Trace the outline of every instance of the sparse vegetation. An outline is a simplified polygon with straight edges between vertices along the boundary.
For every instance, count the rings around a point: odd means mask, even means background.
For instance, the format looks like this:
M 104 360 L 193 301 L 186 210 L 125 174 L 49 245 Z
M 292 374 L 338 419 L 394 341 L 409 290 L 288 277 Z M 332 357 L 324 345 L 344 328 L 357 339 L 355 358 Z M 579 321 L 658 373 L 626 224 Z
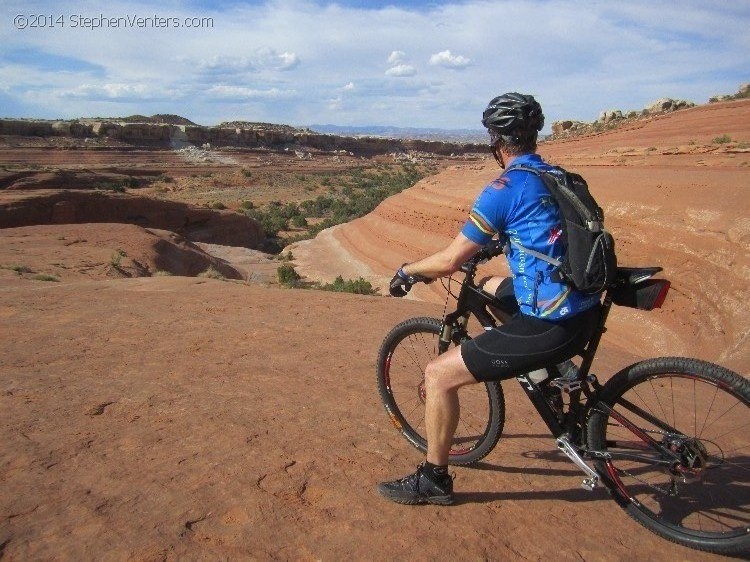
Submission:
M 198 274 L 198 277 L 205 278 L 221 280 L 226 280 L 225 276 L 211 265 L 204 271 Z
M 338 276 L 333 283 L 318 285 L 317 288 L 328 291 L 354 293 L 352 294 L 373 295 L 378 293 L 374 290 L 370 282 L 361 277 L 356 280 L 344 280 L 342 276 Z
M 366 295 L 375 295 L 379 293 L 372 287 L 371 283 L 361 277 L 355 280 L 350 279 L 344 280 L 342 276 L 338 276 L 332 283 L 303 282 L 291 263 L 285 263 L 277 269 L 277 278 L 280 285 L 289 288 L 301 288 Z
M 112 255 L 110 261 L 110 265 L 114 268 L 119 268 L 121 264 L 122 257 L 128 256 L 124 250 L 118 248 Z
M 284 205 L 278 201 L 271 201 L 263 208 L 240 208 L 247 215 L 259 221 L 267 238 L 271 239 L 268 246 L 280 248 L 289 243 L 313 237 L 324 229 L 353 220 L 369 213 L 385 199 L 411 186 L 430 172 L 409 162 L 396 167 L 389 167 L 366 171 L 362 168 L 355 168 L 349 174 L 336 177 L 337 184 L 333 183 L 333 177 L 328 174 L 324 174 L 319 184 L 328 187 L 331 193 L 297 203 L 288 203 Z M 302 233 L 291 237 L 279 238 L 279 233 L 291 228 L 306 229 Z M 309 218 L 322 219 L 311 224 Z
M 711 141 L 715 144 L 724 144 L 732 142 L 732 141 L 731 137 L 727 134 L 726 134 L 719 136 L 716 137 Z
M 293 265 L 286 263 L 277 268 L 277 279 L 280 285 L 286 287 L 293 287 L 297 286 L 298 282 L 301 278 L 295 270 Z
M 48 274 L 38 274 L 31 278 L 40 281 L 55 282 L 59 282 L 59 278 L 57 276 Z
M 21 275 L 25 273 L 33 273 L 32 269 L 30 267 L 22 265 L 13 265 L 15 266 L 10 266 L 7 268 L 13 271 L 14 271 L 19 275 Z
M 214 210 L 226 210 L 227 206 L 223 203 L 220 201 L 215 201 L 210 203 L 209 204 L 209 208 L 213 209 Z
M 170 276 L 174 275 L 171 272 L 163 270 L 157 269 L 150 275 L 153 277 Z

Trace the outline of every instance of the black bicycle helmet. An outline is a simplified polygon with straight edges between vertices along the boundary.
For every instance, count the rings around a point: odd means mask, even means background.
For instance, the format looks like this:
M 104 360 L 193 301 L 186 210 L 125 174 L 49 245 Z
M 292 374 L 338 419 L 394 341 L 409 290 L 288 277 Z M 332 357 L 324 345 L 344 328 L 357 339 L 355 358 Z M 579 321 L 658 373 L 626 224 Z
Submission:
M 544 126 L 544 117 L 540 104 L 530 95 L 525 95 L 514 92 L 510 92 L 496 97 L 490 101 L 483 114 L 482 124 L 492 132 L 505 136 L 524 137 L 535 136 Z

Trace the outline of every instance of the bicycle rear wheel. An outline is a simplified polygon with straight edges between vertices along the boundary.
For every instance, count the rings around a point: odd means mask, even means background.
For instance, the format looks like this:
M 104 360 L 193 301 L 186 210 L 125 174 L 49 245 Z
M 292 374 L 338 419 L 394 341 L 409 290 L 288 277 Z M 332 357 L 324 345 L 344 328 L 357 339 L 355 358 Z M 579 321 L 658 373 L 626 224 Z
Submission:
M 589 417 L 588 430 L 589 449 L 608 453 L 610 457 L 596 461 L 597 469 L 614 499 L 635 519 L 650 530 L 672 541 L 694 548 L 722 554 L 737 554 L 750 552 L 750 381 L 717 365 L 693 359 L 677 358 L 658 358 L 630 365 L 607 382 Z
M 379 392 L 392 423 L 413 446 L 425 453 L 427 449 L 426 431 L 424 422 L 425 402 L 424 369 L 428 363 L 439 355 L 438 346 L 441 322 L 433 318 L 412 318 L 394 327 L 384 340 L 378 356 L 377 381 Z M 505 406 L 501 385 L 497 382 L 463 386 L 459 391 L 461 415 L 449 456 L 449 463 L 455 465 L 466 465 L 474 463 L 485 457 L 496 445 L 500 437 L 504 423 Z

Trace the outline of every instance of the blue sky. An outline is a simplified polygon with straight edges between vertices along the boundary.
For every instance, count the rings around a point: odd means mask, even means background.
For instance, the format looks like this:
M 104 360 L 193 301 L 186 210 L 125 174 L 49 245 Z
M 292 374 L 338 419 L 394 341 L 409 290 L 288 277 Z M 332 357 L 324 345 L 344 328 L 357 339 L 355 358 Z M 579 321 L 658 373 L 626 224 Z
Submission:
M 594 120 L 603 109 L 638 109 L 663 96 L 705 103 L 711 95 L 735 93 L 741 83 L 750 82 L 750 2 L 637 0 L 614 2 L 588 2 L 572 0 L 425 1 L 347 0 L 230 1 L 166 0 L 158 3 L 127 0 L 66 2 L 3 0 L 0 10 L 0 117 L 69 118 L 174 112 L 206 126 L 233 119 L 291 124 L 384 125 L 411 127 L 480 128 L 481 112 L 491 97 L 507 91 L 533 93 L 543 105 L 548 125 L 559 119 Z

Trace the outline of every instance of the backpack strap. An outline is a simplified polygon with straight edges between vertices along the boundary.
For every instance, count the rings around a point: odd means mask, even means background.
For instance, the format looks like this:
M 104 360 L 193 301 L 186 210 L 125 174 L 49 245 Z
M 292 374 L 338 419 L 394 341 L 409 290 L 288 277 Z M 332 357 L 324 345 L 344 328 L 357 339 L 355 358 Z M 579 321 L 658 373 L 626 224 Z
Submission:
M 562 263 L 561 261 L 546 255 L 542 253 L 532 249 L 526 247 L 510 239 L 510 244 L 518 248 L 522 251 L 526 253 L 551 264 L 557 267 L 561 267 Z
M 604 229 L 602 222 L 595 216 L 591 212 L 580 200 L 578 196 L 568 187 L 567 182 L 563 183 L 558 181 L 555 181 L 557 187 L 571 204 L 576 208 L 576 210 L 583 219 L 587 227 L 590 232 L 599 232 Z M 547 173 L 524 164 L 518 164 L 512 165 L 506 170 L 506 173 L 510 171 L 519 170 L 532 173 L 543 179 Z M 554 168 L 564 174 L 567 180 L 568 176 L 568 172 L 558 166 Z
M 509 239 L 510 244 L 516 247 L 520 250 L 530 255 L 548 263 L 556 267 L 559 279 L 560 282 L 563 278 L 559 275 L 562 262 L 559 260 L 537 251 L 526 247 L 519 243 L 511 239 Z M 515 164 L 506 169 L 506 173 L 512 171 L 516 170 L 530 172 L 543 179 L 543 172 L 535 168 L 521 164 Z

